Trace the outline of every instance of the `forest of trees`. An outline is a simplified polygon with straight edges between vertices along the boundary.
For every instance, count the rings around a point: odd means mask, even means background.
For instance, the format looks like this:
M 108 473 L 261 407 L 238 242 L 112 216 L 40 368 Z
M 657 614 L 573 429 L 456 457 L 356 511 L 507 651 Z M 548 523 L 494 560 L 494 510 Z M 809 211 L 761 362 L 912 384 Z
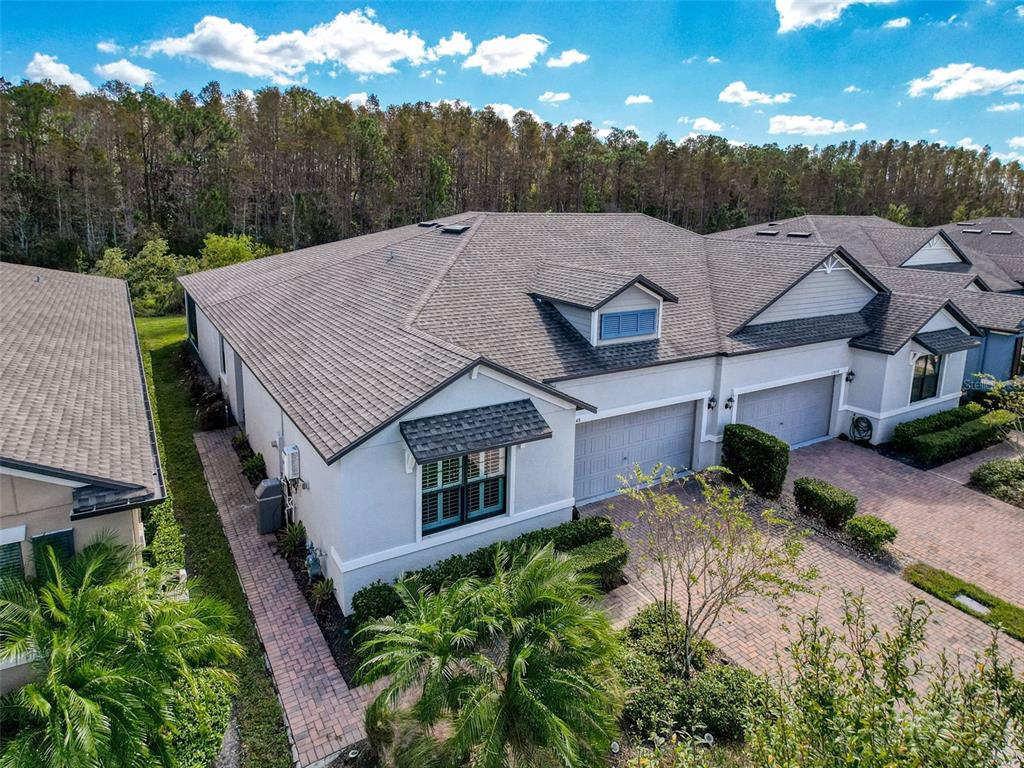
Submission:
M 0 205 L 0 259 L 68 269 L 92 270 L 107 248 L 118 247 L 130 259 L 157 237 L 174 253 L 197 258 L 208 233 L 247 235 L 267 249 L 288 250 L 470 209 L 501 211 L 641 211 L 702 233 L 804 213 L 886 214 L 892 205 L 909 224 L 936 224 L 967 214 L 1020 214 L 1024 206 L 1024 170 L 1019 162 L 1003 163 L 984 152 L 921 142 L 846 142 L 822 147 L 736 146 L 711 135 L 676 142 L 663 135 L 651 144 L 630 131 L 613 130 L 601 140 L 590 122 L 572 126 L 538 123 L 528 112 L 517 113 L 511 125 L 491 110 L 425 102 L 382 108 L 373 96 L 362 108 L 297 87 L 224 94 L 217 83 L 172 97 L 112 82 L 85 96 L 47 83 L 12 84 L 0 78 L 2 197 Z

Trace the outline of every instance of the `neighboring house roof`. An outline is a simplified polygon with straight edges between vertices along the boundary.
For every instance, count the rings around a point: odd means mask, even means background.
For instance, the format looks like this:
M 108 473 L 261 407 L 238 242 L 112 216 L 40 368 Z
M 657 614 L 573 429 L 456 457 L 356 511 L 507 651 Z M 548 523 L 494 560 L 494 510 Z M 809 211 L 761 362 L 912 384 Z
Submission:
M 132 505 L 163 499 L 164 494 L 151 415 L 127 285 L 121 280 L 5 263 L 0 265 L 0 288 L 5 299 L 0 304 L 0 424 L 0 461 L 6 466 L 57 476 L 90 484 L 81 496 L 89 506 Z
M 973 335 L 980 335 L 980 330 L 951 302 L 946 298 L 906 294 L 891 293 L 878 295 L 861 310 L 861 314 L 871 328 L 870 332 L 850 342 L 853 347 L 889 354 L 894 354 L 916 335 L 926 323 L 942 310 L 946 310 Z
M 642 214 L 467 213 L 444 220 L 468 227 L 462 234 L 447 233 L 442 226 L 411 226 L 182 277 L 181 281 L 201 309 L 325 460 L 332 462 L 476 364 L 493 365 L 541 388 L 571 378 L 714 356 L 858 335 L 870 330 L 861 316 L 796 323 L 736 335 L 746 322 L 832 255 L 842 255 L 870 284 L 885 287 L 839 248 L 796 240 L 755 243 L 705 237 Z M 646 288 L 677 300 L 663 302 L 660 339 L 592 346 L 545 297 L 592 307 L 641 277 Z M 563 400 L 590 407 L 559 393 Z
M 943 355 L 966 350 L 980 345 L 980 340 L 965 333 L 957 328 L 948 328 L 916 334 L 914 340 L 934 355 Z

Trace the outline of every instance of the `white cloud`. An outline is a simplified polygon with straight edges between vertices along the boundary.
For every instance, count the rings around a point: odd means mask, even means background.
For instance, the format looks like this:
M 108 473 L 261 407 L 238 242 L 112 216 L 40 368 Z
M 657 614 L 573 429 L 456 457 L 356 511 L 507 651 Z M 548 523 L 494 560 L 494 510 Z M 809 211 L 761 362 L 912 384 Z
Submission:
M 442 37 L 436 46 L 432 47 L 427 54 L 428 60 L 435 60 L 441 57 L 464 56 L 469 54 L 472 49 L 472 43 L 469 37 L 465 33 L 458 31 L 453 31 L 451 35 L 446 38 Z
M 345 97 L 343 101 L 348 102 L 355 110 L 365 105 L 368 99 L 368 92 L 354 92 Z
M 928 133 L 931 135 L 936 135 L 939 133 L 939 129 L 935 128 L 931 128 L 933 129 L 929 129 Z
M 1024 136 L 1015 136 L 1008 139 L 1007 143 L 1011 148 L 1018 149 L 1024 149 Z
M 71 71 L 68 65 L 59 62 L 57 57 L 36 52 L 26 68 L 24 73 L 27 78 L 34 81 L 49 80 L 58 85 L 67 85 L 77 92 L 82 93 L 92 90 L 92 86 L 84 76 Z
M 481 42 L 472 55 L 463 62 L 463 68 L 479 68 L 484 75 L 505 75 L 511 73 L 519 73 L 531 67 L 546 50 L 549 44 L 547 39 L 537 34 L 521 34 L 511 38 L 503 35 Z
M 898 18 L 891 19 L 882 24 L 882 29 L 899 29 L 909 27 L 912 21 L 907 17 L 900 17 Z
M 606 140 L 612 132 L 613 128 L 602 128 L 595 131 L 594 132 L 595 137 L 602 141 Z
M 329 22 L 318 24 L 306 30 L 281 32 L 262 37 L 251 27 L 217 16 L 207 15 L 195 24 L 192 32 L 180 37 L 170 37 L 150 43 L 143 51 L 147 56 L 158 53 L 201 61 L 215 69 L 271 79 L 280 84 L 292 83 L 309 64 L 338 64 L 359 75 L 394 73 L 396 63 L 403 61 L 418 64 L 428 56 L 424 42 L 417 34 L 403 30 L 393 31 L 373 19 L 374 11 L 357 9 L 347 13 L 341 12 Z
M 770 117 L 769 128 L 769 134 L 792 134 L 810 136 L 815 136 L 866 130 L 867 126 L 864 122 L 849 124 L 841 120 L 836 121 L 825 118 L 806 115 L 778 115 Z
M 117 80 L 137 86 L 143 86 L 156 80 L 157 76 L 155 71 L 137 65 L 123 58 L 117 61 L 95 66 L 94 72 L 107 80 Z
M 851 84 L 844 88 L 842 92 L 850 94 L 857 93 L 863 93 L 862 89 L 855 85 Z
M 775 6 L 779 16 L 779 33 L 785 33 L 797 30 L 808 26 L 822 26 L 838 19 L 845 9 L 853 5 L 885 4 L 895 2 L 895 0 L 775 0 Z
M 1020 5 L 1015 7 L 1016 14 L 1018 18 L 1024 18 L 1024 5 Z
M 1010 94 L 1024 93 L 1024 68 L 1007 72 L 996 69 L 990 69 L 969 63 L 956 63 L 933 69 L 924 77 L 914 79 L 909 82 L 908 92 L 911 97 L 918 97 L 930 93 L 935 100 L 950 100 L 975 95 L 983 95 L 999 92 Z
M 965 149 L 979 152 L 984 150 L 985 147 L 974 142 L 971 137 L 965 137 L 957 142 L 956 146 Z
M 737 147 L 743 147 L 747 146 L 747 142 L 739 140 L 732 139 L 728 139 L 727 142 L 730 146 Z
M 473 106 L 470 102 L 459 99 L 441 99 L 432 103 L 435 108 L 442 105 L 446 105 L 454 109 L 465 108 L 470 108 Z
M 693 122 L 692 126 L 695 131 L 718 131 L 722 129 L 722 125 L 719 123 L 707 117 L 698 117 Z
M 712 64 L 716 64 L 721 63 L 721 59 L 713 55 L 712 55 L 705 58 L 705 63 Z
M 788 103 L 796 94 L 786 92 L 773 95 L 749 89 L 743 81 L 735 81 L 726 86 L 717 98 L 720 102 L 741 104 L 744 108 L 754 104 L 775 104 Z
M 557 57 L 549 58 L 546 64 L 547 67 L 564 68 L 577 64 L 586 62 L 590 58 L 588 54 L 583 53 L 575 49 L 563 50 Z
M 699 56 L 695 55 L 692 55 L 682 60 L 682 64 L 692 64 L 699 60 Z
M 500 117 L 504 119 L 511 124 L 515 115 L 521 111 L 529 113 L 536 121 L 543 122 L 539 115 L 532 110 L 520 107 L 513 107 L 512 105 L 504 103 L 490 103 L 485 106 L 491 109 Z
M 988 107 L 986 111 L 995 113 L 1014 112 L 1020 111 L 1024 106 L 1019 102 L 1007 102 L 1009 103 L 996 104 Z
M 112 40 L 98 41 L 96 47 L 99 52 L 107 54 L 116 54 L 121 52 L 122 47 Z
M 648 104 L 653 103 L 653 99 L 645 94 L 640 94 L 636 95 L 628 95 L 624 103 L 627 105 L 631 105 Z
M 686 116 L 682 116 L 677 119 L 677 123 L 684 125 L 689 124 L 693 122 L 692 118 Z
M 538 97 L 539 101 L 547 103 L 557 103 L 569 100 L 571 98 L 571 94 L 567 92 L 560 92 L 546 91 Z

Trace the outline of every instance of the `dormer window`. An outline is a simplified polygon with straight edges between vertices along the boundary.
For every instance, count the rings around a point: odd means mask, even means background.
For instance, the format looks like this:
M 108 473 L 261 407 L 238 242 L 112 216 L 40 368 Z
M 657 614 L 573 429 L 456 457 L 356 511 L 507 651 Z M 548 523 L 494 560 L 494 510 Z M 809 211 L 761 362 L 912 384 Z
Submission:
M 657 310 L 652 308 L 643 310 L 612 312 L 603 313 L 600 317 L 600 340 L 607 340 L 650 335 L 655 334 L 657 327 Z

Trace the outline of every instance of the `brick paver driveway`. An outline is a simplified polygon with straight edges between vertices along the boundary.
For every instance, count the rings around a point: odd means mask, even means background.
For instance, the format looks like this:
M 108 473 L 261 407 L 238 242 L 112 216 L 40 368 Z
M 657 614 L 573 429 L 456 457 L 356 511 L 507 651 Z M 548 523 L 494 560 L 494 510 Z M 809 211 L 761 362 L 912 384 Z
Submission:
M 897 549 L 911 558 L 948 571 L 1018 605 L 1024 605 L 1024 511 L 966 487 L 936 471 L 921 471 L 845 441 L 831 440 L 792 451 L 788 481 L 790 488 L 793 478 L 807 475 L 824 479 L 853 493 L 859 498 L 859 513 L 876 515 L 898 527 Z

